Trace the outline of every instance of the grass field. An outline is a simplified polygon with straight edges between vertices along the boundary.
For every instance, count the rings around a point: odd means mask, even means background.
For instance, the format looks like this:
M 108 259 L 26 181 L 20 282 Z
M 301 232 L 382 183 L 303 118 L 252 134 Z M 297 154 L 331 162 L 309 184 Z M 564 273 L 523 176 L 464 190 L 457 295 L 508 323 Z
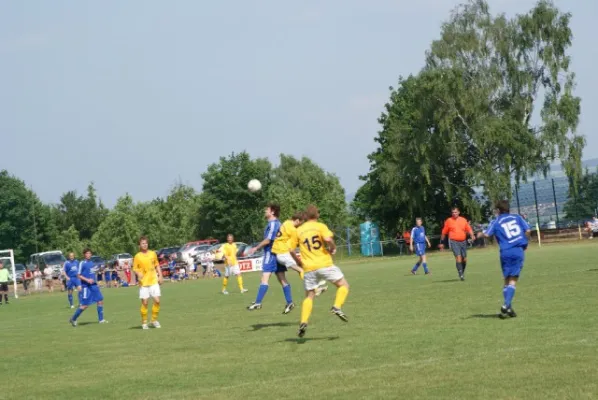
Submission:
M 162 330 L 141 331 L 136 288 L 104 289 L 107 325 L 98 325 L 95 305 L 84 313 L 75 329 L 67 322 L 72 311 L 66 307 L 66 294 L 27 296 L 0 308 L 1 354 L 0 375 L 3 379 L 0 398 L 7 399 L 287 399 L 598 399 L 598 271 L 595 242 L 531 248 L 513 305 L 520 317 L 504 321 L 495 317 L 502 301 L 502 284 L 496 249 L 471 251 L 465 283 L 458 281 L 450 253 L 432 255 L 429 262 L 433 276 L 409 275 L 414 259 L 407 257 L 341 265 L 352 287 L 345 309 L 351 321 L 347 325 L 328 313 L 335 291 L 331 290 L 317 299 L 307 337 L 300 343 L 296 337 L 300 308 L 286 316 L 281 314 L 284 303 L 281 288 L 274 281 L 260 311 L 249 312 L 244 308 L 254 299 L 259 274 L 244 275 L 249 294 L 239 295 L 234 281 L 228 297 L 219 294 L 221 280 L 199 281 L 163 285 Z M 297 304 L 303 296 L 298 276 L 290 276 Z

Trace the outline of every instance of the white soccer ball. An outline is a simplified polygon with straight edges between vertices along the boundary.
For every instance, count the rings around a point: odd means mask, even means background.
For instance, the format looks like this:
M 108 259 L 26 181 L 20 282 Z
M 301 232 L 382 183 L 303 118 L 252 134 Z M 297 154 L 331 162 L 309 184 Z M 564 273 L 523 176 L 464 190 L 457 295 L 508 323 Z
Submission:
M 253 179 L 249 181 L 248 186 L 248 190 L 252 192 L 256 192 L 260 190 L 262 186 L 260 181 L 256 179 Z

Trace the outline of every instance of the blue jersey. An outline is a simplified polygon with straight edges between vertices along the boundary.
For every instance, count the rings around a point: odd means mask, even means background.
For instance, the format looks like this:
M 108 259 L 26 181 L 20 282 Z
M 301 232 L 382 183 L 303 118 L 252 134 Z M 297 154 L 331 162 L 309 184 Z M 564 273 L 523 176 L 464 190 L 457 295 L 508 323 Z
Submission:
M 281 223 L 277 218 L 273 220 L 269 221 L 264 232 L 264 239 L 270 239 L 270 243 L 263 248 L 265 253 L 270 253 L 275 240 L 280 229 Z
M 412 240 L 414 244 L 422 244 L 426 243 L 426 237 L 425 228 L 422 226 L 416 226 L 412 229 L 411 234 L 411 240 Z
M 530 230 L 529 226 L 525 220 L 521 216 L 513 214 L 500 214 L 496 219 L 492 221 L 485 232 L 486 235 L 491 236 L 495 236 L 499 245 L 501 252 L 515 248 L 526 248 L 528 244 L 528 240 L 526 235 L 526 231 Z
M 93 261 L 89 260 L 83 260 L 79 264 L 78 274 L 87 279 L 90 279 L 94 281 L 94 283 L 90 284 L 87 282 L 82 280 L 82 286 L 89 286 L 96 285 L 96 275 L 97 271 Z
M 75 260 L 69 261 L 71 260 L 67 260 L 64 265 L 64 272 L 67 277 L 71 279 L 73 278 L 77 278 L 79 266 L 79 261 Z

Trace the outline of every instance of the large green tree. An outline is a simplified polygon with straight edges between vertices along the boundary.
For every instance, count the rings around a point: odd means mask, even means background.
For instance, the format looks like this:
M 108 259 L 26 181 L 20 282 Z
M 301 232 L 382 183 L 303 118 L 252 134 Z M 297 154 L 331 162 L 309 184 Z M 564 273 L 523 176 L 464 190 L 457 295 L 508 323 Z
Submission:
M 134 254 L 138 247 L 137 242 L 141 233 L 139 225 L 135 217 L 135 207 L 132 197 L 128 194 L 118 199 L 114 208 L 108 215 L 100 225 L 92 238 L 92 249 L 95 253 L 105 257 L 109 257 L 113 254 L 124 252 L 128 252 Z
M 595 215 L 598 210 L 598 169 L 591 174 L 588 170 L 581 179 L 577 188 L 570 187 L 569 199 L 564 206 L 564 210 L 567 218 L 573 220 L 581 221 L 589 219 L 591 216 Z
M 109 212 L 97 197 L 97 193 L 92 181 L 87 188 L 87 194 L 85 197 L 78 195 L 76 191 L 70 191 L 62 195 L 59 203 L 56 207 L 56 219 L 60 230 L 68 230 L 72 225 L 79 233 L 80 239 L 89 241 Z

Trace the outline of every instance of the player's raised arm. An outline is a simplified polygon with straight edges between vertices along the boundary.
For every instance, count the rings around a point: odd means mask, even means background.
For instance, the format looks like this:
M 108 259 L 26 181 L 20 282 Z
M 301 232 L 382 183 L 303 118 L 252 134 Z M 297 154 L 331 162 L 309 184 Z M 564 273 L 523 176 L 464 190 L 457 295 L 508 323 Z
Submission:
M 276 225 L 274 221 L 270 221 L 268 224 L 267 232 L 266 233 L 266 237 L 255 247 L 249 250 L 248 252 L 250 255 L 256 252 L 264 247 L 269 245 L 269 244 L 275 240 L 277 232 Z

